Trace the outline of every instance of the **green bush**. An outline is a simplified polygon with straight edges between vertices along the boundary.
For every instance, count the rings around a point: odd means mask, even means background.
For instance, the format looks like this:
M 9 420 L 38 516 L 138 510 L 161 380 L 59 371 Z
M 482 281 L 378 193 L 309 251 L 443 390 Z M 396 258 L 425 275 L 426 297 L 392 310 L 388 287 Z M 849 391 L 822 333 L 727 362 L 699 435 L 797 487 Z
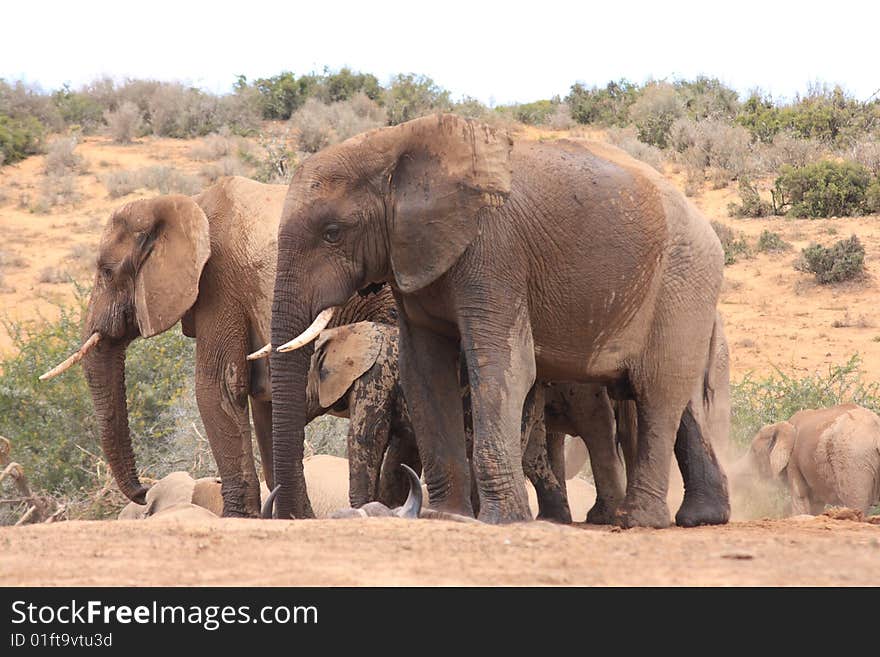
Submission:
M 733 382 L 731 386 L 731 440 L 733 444 L 743 449 L 749 445 L 754 436 L 764 425 L 786 420 L 799 410 L 828 407 L 844 403 L 858 404 L 880 413 L 880 384 L 865 380 L 860 357 L 854 354 L 844 365 L 830 366 L 826 374 L 817 373 L 800 377 L 786 373 L 777 368 L 774 375 L 759 379 L 748 373 L 740 382 Z
M 75 125 L 80 126 L 84 132 L 91 133 L 98 129 L 103 123 L 103 115 L 104 109 L 98 101 L 85 92 L 77 92 L 71 91 L 69 85 L 65 84 L 60 90 L 55 91 L 52 95 L 52 99 L 59 112 L 64 123 L 69 126 Z
M 755 218 L 768 216 L 774 213 L 772 204 L 760 198 L 760 196 L 756 186 L 747 178 L 741 178 L 739 182 L 739 193 L 742 203 L 730 203 L 728 207 L 729 216 L 743 218 Z
M 251 84 L 260 93 L 260 107 L 263 118 L 268 119 L 278 119 L 287 120 L 302 105 L 311 93 L 316 81 L 314 76 L 302 76 L 298 78 L 293 72 L 285 71 L 275 76 L 267 78 L 259 78 Z M 242 90 L 248 86 L 245 76 L 240 76 L 236 85 L 237 89 Z
M 825 160 L 801 167 L 783 166 L 780 175 L 775 181 L 774 202 L 778 210 L 783 211 L 789 205 L 788 215 L 798 217 L 817 217 L 850 216 L 859 215 L 869 211 L 867 193 L 871 180 L 870 172 L 864 167 L 852 162 L 834 162 Z
M 725 260 L 725 265 L 735 264 L 740 257 L 747 258 L 751 256 L 751 251 L 744 236 L 738 234 L 731 228 L 717 221 L 711 221 L 712 227 L 719 239 L 723 248 Z
M 95 464 L 101 460 L 100 436 L 89 392 L 81 369 L 78 365 L 51 382 L 40 382 L 37 377 L 76 350 L 81 343 L 80 317 L 85 305 L 85 291 L 81 289 L 78 304 L 60 307 L 60 318 L 55 321 L 14 322 L 5 324 L 19 353 L 0 362 L 0 433 L 11 440 L 16 460 L 22 464 L 34 488 L 62 496 L 75 495 L 105 484 Z M 176 328 L 148 340 L 137 340 L 130 346 L 126 363 L 126 378 L 132 439 L 141 472 L 154 476 L 168 473 L 164 463 L 180 449 L 181 433 L 203 433 L 193 399 L 193 341 L 186 338 Z
M 559 102 L 550 100 L 540 100 L 529 103 L 517 104 L 511 107 L 512 113 L 515 120 L 528 125 L 544 125 L 548 123 L 550 119 L 554 114 Z
M 674 85 L 679 96 L 683 102 L 687 115 L 695 120 L 710 119 L 721 119 L 728 121 L 734 118 L 738 113 L 740 104 L 737 92 L 723 84 L 719 79 L 699 76 L 692 81 L 682 80 L 676 81 Z
M 44 126 L 36 119 L 32 117 L 14 118 L 0 113 L 0 163 L 7 164 L 13 163 L 40 152 L 45 131 Z
M 677 93 L 674 86 L 665 82 L 658 82 L 647 85 L 643 90 L 640 96 L 630 108 L 630 116 L 638 131 L 639 139 L 658 148 L 667 148 L 671 129 L 676 120 L 684 115 L 684 103 Z
M 564 99 L 571 109 L 572 118 L 577 122 L 583 124 L 596 124 L 623 127 L 630 123 L 629 112 L 631 107 L 639 97 L 640 91 L 639 86 L 624 79 L 617 81 L 611 81 L 603 88 L 592 87 L 588 88 L 580 83 L 576 83 L 571 87 L 569 95 Z
M 328 104 L 349 100 L 356 95 L 361 93 L 374 101 L 380 101 L 382 94 L 382 90 L 375 75 L 355 72 L 345 66 L 337 72 L 331 72 L 326 68 L 324 74 L 315 82 L 313 94 L 321 101 Z
M 449 92 L 438 85 L 430 78 L 426 76 L 411 73 L 395 75 L 385 93 L 385 105 L 387 112 L 389 125 L 394 125 L 435 112 L 449 110 L 452 106 Z
M 865 207 L 868 213 L 880 214 L 880 177 L 878 177 L 869 187 L 866 192 L 866 198 Z
M 780 110 L 774 102 L 771 97 L 762 95 L 755 91 L 741 106 L 738 114 L 735 119 L 736 123 L 748 129 L 754 139 L 763 143 L 770 144 L 782 128 L 783 122 Z
M 765 253 L 777 253 L 792 250 L 792 245 L 784 240 L 780 234 L 766 229 L 761 234 L 757 243 L 757 251 Z
M 803 260 L 796 265 L 799 270 L 814 274 L 819 284 L 826 284 L 840 282 L 855 278 L 864 271 L 864 264 L 865 250 L 857 236 L 853 235 L 849 239 L 837 241 L 831 248 L 814 244 L 803 250 Z

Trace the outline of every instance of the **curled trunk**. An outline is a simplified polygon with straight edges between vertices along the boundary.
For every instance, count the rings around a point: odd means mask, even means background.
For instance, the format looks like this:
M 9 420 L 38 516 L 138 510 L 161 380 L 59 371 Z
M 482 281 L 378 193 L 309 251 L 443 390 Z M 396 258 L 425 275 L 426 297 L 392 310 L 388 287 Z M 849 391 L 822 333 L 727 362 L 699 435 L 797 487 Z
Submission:
M 118 486 L 126 497 L 139 504 L 145 504 L 146 489 L 139 480 L 129 430 L 125 384 L 125 356 L 128 342 L 123 341 L 111 343 L 102 343 L 83 359 L 84 370 L 91 394 L 94 408 L 99 422 L 102 448 Z

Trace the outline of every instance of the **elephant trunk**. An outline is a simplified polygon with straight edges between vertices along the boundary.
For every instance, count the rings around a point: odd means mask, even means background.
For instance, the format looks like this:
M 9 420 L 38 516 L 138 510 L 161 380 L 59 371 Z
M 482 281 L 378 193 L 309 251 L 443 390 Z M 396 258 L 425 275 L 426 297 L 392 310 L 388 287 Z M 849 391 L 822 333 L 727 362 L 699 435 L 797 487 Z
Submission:
M 273 348 L 270 357 L 270 364 L 273 410 L 272 414 L 274 479 L 276 486 L 280 486 L 276 500 L 277 518 L 310 518 L 314 517 L 308 496 L 303 468 L 304 444 L 304 429 L 309 420 L 306 395 L 308 373 L 312 346 L 287 353 L 279 353 L 277 347 L 284 344 L 307 328 L 311 322 L 310 312 L 300 304 L 294 302 L 293 291 L 301 288 L 279 269 L 274 292 L 271 333 Z M 286 255 L 279 249 L 279 263 L 285 262 Z
M 138 478 L 129 429 L 125 384 L 125 355 L 128 342 L 124 341 L 110 343 L 106 341 L 83 357 L 83 366 L 100 428 L 102 447 L 118 487 L 127 498 L 139 504 L 144 504 L 147 490 Z

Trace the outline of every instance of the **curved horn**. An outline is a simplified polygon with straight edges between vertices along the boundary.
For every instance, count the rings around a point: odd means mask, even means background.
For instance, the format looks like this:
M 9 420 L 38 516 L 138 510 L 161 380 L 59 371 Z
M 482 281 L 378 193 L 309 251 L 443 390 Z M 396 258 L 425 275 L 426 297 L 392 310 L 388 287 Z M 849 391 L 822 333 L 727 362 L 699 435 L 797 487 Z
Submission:
M 272 350 L 271 343 L 268 343 L 258 350 L 250 354 L 245 358 L 249 361 L 257 360 L 268 357 Z
M 64 361 L 50 370 L 39 376 L 39 381 L 45 381 L 59 375 L 67 370 L 82 359 L 101 340 L 101 335 L 98 331 L 91 335 L 81 347 Z
M 284 353 L 298 349 L 308 344 L 317 338 L 320 333 L 330 322 L 337 308 L 333 307 L 324 310 L 320 313 L 309 327 L 298 336 L 292 340 L 277 348 L 277 351 Z
M 273 513 L 274 501 L 281 487 L 280 483 L 270 492 L 261 509 L 261 517 L 264 519 L 273 519 Z
M 396 515 L 402 518 L 419 518 L 421 510 L 423 494 L 420 480 L 418 476 L 408 465 L 401 463 L 401 466 L 406 472 L 410 482 L 410 489 L 404 505 L 397 510 Z

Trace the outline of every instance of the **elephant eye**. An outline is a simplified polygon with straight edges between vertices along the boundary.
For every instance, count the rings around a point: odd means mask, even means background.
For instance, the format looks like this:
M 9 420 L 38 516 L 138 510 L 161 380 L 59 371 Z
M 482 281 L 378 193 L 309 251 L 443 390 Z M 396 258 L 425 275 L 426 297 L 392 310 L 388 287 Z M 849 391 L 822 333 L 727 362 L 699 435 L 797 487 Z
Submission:
M 336 224 L 329 224 L 324 231 L 323 238 L 325 242 L 330 243 L 335 243 L 339 241 L 341 234 L 340 227 Z
M 113 268 L 108 265 L 104 265 L 100 267 L 100 274 L 104 280 L 110 280 L 113 275 Z

